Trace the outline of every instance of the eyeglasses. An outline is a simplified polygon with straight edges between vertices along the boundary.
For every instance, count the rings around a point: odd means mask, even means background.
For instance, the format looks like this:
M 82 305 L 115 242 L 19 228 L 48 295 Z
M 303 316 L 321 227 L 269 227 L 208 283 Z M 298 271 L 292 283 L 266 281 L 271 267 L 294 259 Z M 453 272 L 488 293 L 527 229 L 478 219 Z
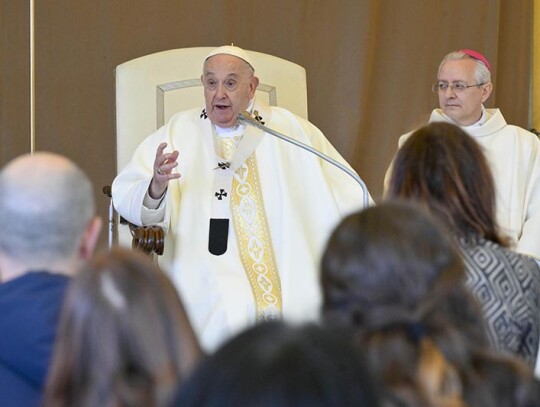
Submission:
M 467 90 L 468 88 L 481 86 L 486 84 L 487 83 L 482 83 L 478 84 L 468 85 L 465 83 L 461 83 L 459 82 L 452 85 L 445 82 L 440 82 L 432 85 L 432 90 L 434 93 L 441 92 L 446 92 L 448 88 L 457 93 L 461 93 Z

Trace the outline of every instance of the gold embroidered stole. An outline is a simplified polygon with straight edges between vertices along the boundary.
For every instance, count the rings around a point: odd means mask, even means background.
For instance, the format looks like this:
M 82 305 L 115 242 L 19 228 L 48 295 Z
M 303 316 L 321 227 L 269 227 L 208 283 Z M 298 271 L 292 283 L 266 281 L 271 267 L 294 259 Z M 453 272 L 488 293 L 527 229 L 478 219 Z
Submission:
M 260 186 L 255 153 L 253 152 L 235 172 L 232 185 L 231 210 L 241 260 L 249 281 L 256 305 L 256 317 L 259 321 L 279 318 L 282 310 L 282 296 L 280 280 L 274 255 L 273 247 L 266 215 Z M 221 138 L 215 135 L 216 154 L 226 160 L 231 161 L 240 138 Z

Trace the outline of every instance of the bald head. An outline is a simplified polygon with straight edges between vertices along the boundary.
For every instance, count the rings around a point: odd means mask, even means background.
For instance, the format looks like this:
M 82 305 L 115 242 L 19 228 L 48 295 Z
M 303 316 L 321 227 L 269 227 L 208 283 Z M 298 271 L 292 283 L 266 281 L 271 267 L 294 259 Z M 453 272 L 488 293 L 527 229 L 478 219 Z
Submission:
M 94 216 L 95 208 L 91 183 L 87 176 L 72 162 L 66 158 L 56 154 L 42 152 L 32 155 L 24 155 L 17 158 L 4 167 L 0 173 L 0 232 L 0 253 L 16 261 L 29 264 L 34 263 L 54 262 L 74 256 L 86 227 Z

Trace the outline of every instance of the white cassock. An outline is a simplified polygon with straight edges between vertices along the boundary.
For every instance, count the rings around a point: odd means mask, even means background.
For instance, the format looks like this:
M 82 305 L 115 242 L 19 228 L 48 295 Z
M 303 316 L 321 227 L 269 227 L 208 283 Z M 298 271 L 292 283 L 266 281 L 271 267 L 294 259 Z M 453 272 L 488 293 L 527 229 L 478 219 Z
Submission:
M 158 224 L 168 229 L 166 241 L 167 258 L 172 259 L 169 272 L 180 293 L 203 348 L 211 352 L 229 337 L 253 323 L 268 310 L 262 302 L 280 297 L 279 311 L 287 321 L 302 322 L 317 319 L 320 312 L 321 298 L 319 275 L 319 262 L 327 240 L 333 229 L 345 215 L 362 208 L 363 194 L 358 184 L 344 172 L 310 153 L 258 130 L 252 131 L 241 126 L 230 131 L 217 131 L 200 108 L 175 114 L 168 123 L 146 139 L 137 149 L 131 161 L 118 175 L 113 183 L 113 200 L 116 210 L 125 218 L 135 224 Z M 348 166 L 345 161 L 315 126 L 284 109 L 255 103 L 252 111 L 266 126 L 309 145 Z M 157 210 L 149 210 L 142 204 L 153 174 L 153 164 L 157 147 L 162 142 L 169 143 L 166 151 L 179 150 L 177 170 L 182 178 L 170 182 L 165 198 Z M 211 218 L 223 218 L 230 217 L 227 251 L 219 256 L 209 253 L 209 223 Z M 237 154 L 224 158 L 223 138 L 238 141 Z M 274 270 L 274 279 L 265 276 L 266 270 Z M 234 176 L 220 179 L 228 171 Z

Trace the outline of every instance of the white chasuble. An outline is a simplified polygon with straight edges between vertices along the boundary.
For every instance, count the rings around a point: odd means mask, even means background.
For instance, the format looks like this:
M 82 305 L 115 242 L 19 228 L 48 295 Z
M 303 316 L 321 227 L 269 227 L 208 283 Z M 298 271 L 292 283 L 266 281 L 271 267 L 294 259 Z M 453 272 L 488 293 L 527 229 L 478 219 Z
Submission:
M 131 161 L 113 182 L 113 200 L 119 213 L 133 223 L 144 224 L 157 222 L 167 229 L 165 253 L 159 260 L 174 282 L 186 307 L 190 320 L 205 351 L 212 352 L 227 339 L 260 320 L 281 314 L 288 323 L 301 323 L 318 320 L 322 300 L 319 273 L 320 258 L 330 233 L 342 217 L 362 207 L 363 194 L 355 181 L 338 169 L 306 151 L 262 132 L 250 126 L 232 135 L 232 145 L 228 147 L 219 146 L 213 128 L 204 111 L 198 108 L 176 114 L 161 128 L 147 138 L 137 149 Z M 345 161 L 316 127 L 282 108 L 274 107 L 255 101 L 253 111 L 257 110 L 267 126 L 311 146 L 346 165 Z M 182 176 L 170 183 L 161 207 L 151 211 L 143 207 L 142 203 L 153 175 L 156 148 L 163 142 L 167 143 L 166 152 L 179 151 L 178 166 L 174 171 Z M 217 219 L 228 226 L 226 251 L 220 255 L 212 254 L 209 248 L 209 219 Z M 233 136 L 242 136 L 237 148 Z

